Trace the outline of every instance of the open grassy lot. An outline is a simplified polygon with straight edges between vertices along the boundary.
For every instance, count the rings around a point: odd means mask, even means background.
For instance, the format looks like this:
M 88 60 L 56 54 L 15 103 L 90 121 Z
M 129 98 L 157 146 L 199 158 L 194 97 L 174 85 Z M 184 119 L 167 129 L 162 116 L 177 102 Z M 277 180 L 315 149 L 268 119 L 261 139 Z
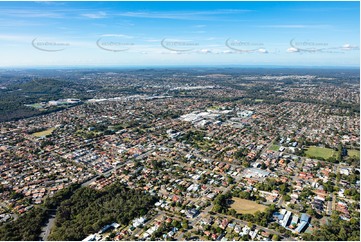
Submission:
M 39 103 L 34 103 L 36 104 L 29 104 L 24 106 L 32 107 L 36 109 L 42 109 L 43 107 L 44 106 Z
M 332 149 L 319 147 L 311 146 L 310 147 L 309 146 L 305 152 L 306 156 L 311 157 L 320 157 L 326 159 L 327 159 L 334 156 L 335 157 L 337 152 L 336 151 Z
M 276 151 L 278 151 L 280 147 L 279 145 L 272 144 L 269 148 L 269 150 Z
M 210 107 L 207 109 L 212 110 L 219 110 L 223 107 L 217 105 L 215 106 Z
M 360 157 L 360 151 L 358 150 L 347 150 L 348 154 L 349 157 L 353 157 L 353 156 L 359 159 Z
M 265 211 L 267 207 L 263 205 L 257 203 L 253 201 L 248 200 L 235 197 L 233 197 L 232 200 L 235 201 L 231 204 L 231 208 L 236 210 L 237 213 L 246 214 L 253 214 L 257 212 L 258 211 L 262 212 Z
M 38 132 L 31 134 L 37 137 L 42 137 L 48 135 L 49 135 L 55 130 L 54 126 L 53 128 L 50 128 L 46 130 L 39 132 Z

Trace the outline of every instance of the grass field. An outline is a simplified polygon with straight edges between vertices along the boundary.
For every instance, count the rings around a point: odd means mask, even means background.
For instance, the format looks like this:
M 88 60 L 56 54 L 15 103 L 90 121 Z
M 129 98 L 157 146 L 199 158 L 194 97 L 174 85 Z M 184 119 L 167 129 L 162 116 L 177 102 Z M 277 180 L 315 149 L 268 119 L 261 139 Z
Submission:
M 271 145 L 269 149 L 274 151 L 278 151 L 280 147 L 281 146 L 277 145 L 273 144 L 274 145 Z
M 319 147 L 311 146 L 310 147 L 309 146 L 305 152 L 306 156 L 311 157 L 320 157 L 326 159 L 327 159 L 333 156 L 336 157 L 336 151 L 332 149 Z
M 210 110 L 221 110 L 222 107 L 220 106 L 213 106 L 208 108 Z
M 48 135 L 49 135 L 56 129 L 54 128 L 49 128 L 49 129 L 39 132 L 34 133 L 31 135 L 34 135 L 36 137 L 42 137 Z
M 235 202 L 231 204 L 231 208 L 235 209 L 237 213 L 246 214 L 253 214 L 257 212 L 258 211 L 262 212 L 266 210 L 267 207 L 263 205 L 257 203 L 253 201 L 248 200 L 235 197 L 234 197 L 231 199 Z
M 30 107 L 37 109 L 42 109 L 43 107 L 44 106 L 39 103 L 34 103 L 36 104 L 32 104 L 24 105 Z
M 353 157 L 354 156 L 358 158 L 359 160 L 360 156 L 360 151 L 358 150 L 347 150 L 348 154 L 349 157 Z

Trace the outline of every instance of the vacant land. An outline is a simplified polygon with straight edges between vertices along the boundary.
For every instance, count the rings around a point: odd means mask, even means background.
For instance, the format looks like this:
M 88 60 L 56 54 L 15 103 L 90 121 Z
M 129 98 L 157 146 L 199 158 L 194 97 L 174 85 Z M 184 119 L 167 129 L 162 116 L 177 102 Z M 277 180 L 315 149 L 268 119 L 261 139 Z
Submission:
M 271 145 L 269 149 L 274 151 L 278 151 L 280 147 L 281 146 L 277 145 L 273 144 L 274 145 Z
M 231 204 L 231 208 L 236 210 L 237 213 L 246 214 L 253 214 L 257 212 L 258 211 L 262 212 L 265 211 L 267 207 L 263 205 L 257 203 L 253 201 L 248 200 L 235 197 L 233 197 L 232 200 L 235 201 Z
M 38 132 L 31 134 L 37 137 L 41 137 L 49 135 L 56 129 L 53 127 L 54 128 L 50 128 L 46 130 L 39 132 Z
M 359 159 L 360 157 L 360 151 L 358 150 L 348 150 L 348 156 L 351 157 L 355 157 Z
M 222 107 L 220 106 L 213 106 L 207 109 L 211 110 L 221 110 Z
M 30 107 L 37 109 L 42 109 L 43 107 L 44 106 L 39 103 L 34 103 L 36 104 L 30 104 L 24 105 Z
M 315 157 L 315 158 L 319 157 L 322 158 L 327 159 L 331 157 L 335 157 L 336 155 L 336 151 L 332 149 L 319 147 L 312 146 L 308 148 L 307 149 L 305 152 L 306 156 L 311 157 Z

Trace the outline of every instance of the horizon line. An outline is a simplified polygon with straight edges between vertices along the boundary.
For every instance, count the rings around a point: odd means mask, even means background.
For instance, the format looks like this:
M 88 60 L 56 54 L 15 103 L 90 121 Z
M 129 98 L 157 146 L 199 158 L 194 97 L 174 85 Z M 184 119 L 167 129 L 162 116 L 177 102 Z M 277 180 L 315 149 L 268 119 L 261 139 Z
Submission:
M 76 66 L 67 66 L 63 65 L 59 66 L 0 66 L 0 70 L 13 69 L 24 69 L 22 70 L 29 69 L 69 69 L 109 69 L 113 68 L 117 69 L 124 69 L 128 68 L 135 69 L 146 69 L 155 68 L 159 69 L 166 68 L 216 68 L 214 67 L 223 68 L 294 68 L 327 69 L 331 68 L 346 69 L 360 69 L 360 65 L 329 65 L 325 66 L 309 65 L 238 65 L 233 65 L 144 65 L 140 66 L 136 65 L 128 65 L 130 66 L 125 65 L 119 66 L 120 65 L 114 66 L 111 65 L 107 66 L 96 66 L 92 65 Z

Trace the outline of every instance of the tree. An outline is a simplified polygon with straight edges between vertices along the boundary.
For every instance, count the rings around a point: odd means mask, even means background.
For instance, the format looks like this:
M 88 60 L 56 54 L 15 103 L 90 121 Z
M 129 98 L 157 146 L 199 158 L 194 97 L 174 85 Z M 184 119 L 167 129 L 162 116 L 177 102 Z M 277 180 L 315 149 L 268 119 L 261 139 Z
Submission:
M 250 240 L 250 236 L 247 234 L 245 235 L 243 235 L 242 238 L 243 241 L 249 241 Z
M 287 186 L 285 183 L 279 186 L 280 192 L 280 194 L 285 195 L 288 190 Z
M 230 215 L 235 216 L 237 215 L 237 213 L 235 209 L 230 209 L 229 212 Z
M 186 230 L 189 228 L 188 223 L 188 221 L 187 220 L 183 220 L 182 223 L 182 227 L 185 231 Z
M 220 194 L 215 198 L 214 203 L 213 211 L 221 213 L 227 213 L 229 205 L 227 202 L 228 198 L 229 198 L 231 197 L 231 193 L 226 193 L 228 194 Z
M 245 199 L 249 200 L 251 197 L 250 193 L 248 192 L 240 192 L 239 195 L 239 197 Z
M 221 212 L 222 209 L 221 205 L 217 204 L 216 203 L 213 207 L 213 211 L 217 212 Z
M 284 200 L 286 201 L 290 201 L 291 199 L 292 198 L 288 195 L 284 195 Z
M 116 233 L 114 231 L 110 233 L 109 238 L 113 239 L 116 235 Z
M 184 235 L 185 239 L 187 240 L 191 237 L 191 233 L 190 232 L 186 232 Z
M 339 143 L 337 150 L 338 151 L 337 154 L 337 159 L 336 157 L 337 161 L 341 162 L 342 160 L 342 152 L 343 148 L 342 143 Z
M 315 220 L 314 219 L 313 224 L 315 227 L 320 227 L 320 223 L 319 220 Z
M 229 184 L 233 184 L 234 182 L 234 178 L 232 178 L 232 177 L 228 175 L 227 178 L 227 183 Z
M 315 216 L 316 215 L 315 211 L 311 208 L 310 207 L 307 211 L 307 215 L 308 214 L 311 216 Z
M 272 236 L 272 240 L 275 241 L 279 241 L 280 239 L 279 235 L 275 234 Z
M 86 237 L 89 233 L 93 233 L 97 231 L 102 227 L 115 221 L 126 226 L 133 219 L 140 216 L 149 210 L 158 199 L 150 195 L 137 190 L 128 189 L 117 182 L 103 190 L 96 190 L 86 187 L 80 188 L 68 199 L 62 202 L 58 208 L 54 226 L 49 238 L 51 240 L 80 240 Z
M 178 228 L 178 229 L 181 228 L 181 223 L 177 220 L 174 219 L 172 222 L 172 226 Z
M 253 223 L 252 222 L 248 222 L 247 226 L 250 228 L 253 228 Z

